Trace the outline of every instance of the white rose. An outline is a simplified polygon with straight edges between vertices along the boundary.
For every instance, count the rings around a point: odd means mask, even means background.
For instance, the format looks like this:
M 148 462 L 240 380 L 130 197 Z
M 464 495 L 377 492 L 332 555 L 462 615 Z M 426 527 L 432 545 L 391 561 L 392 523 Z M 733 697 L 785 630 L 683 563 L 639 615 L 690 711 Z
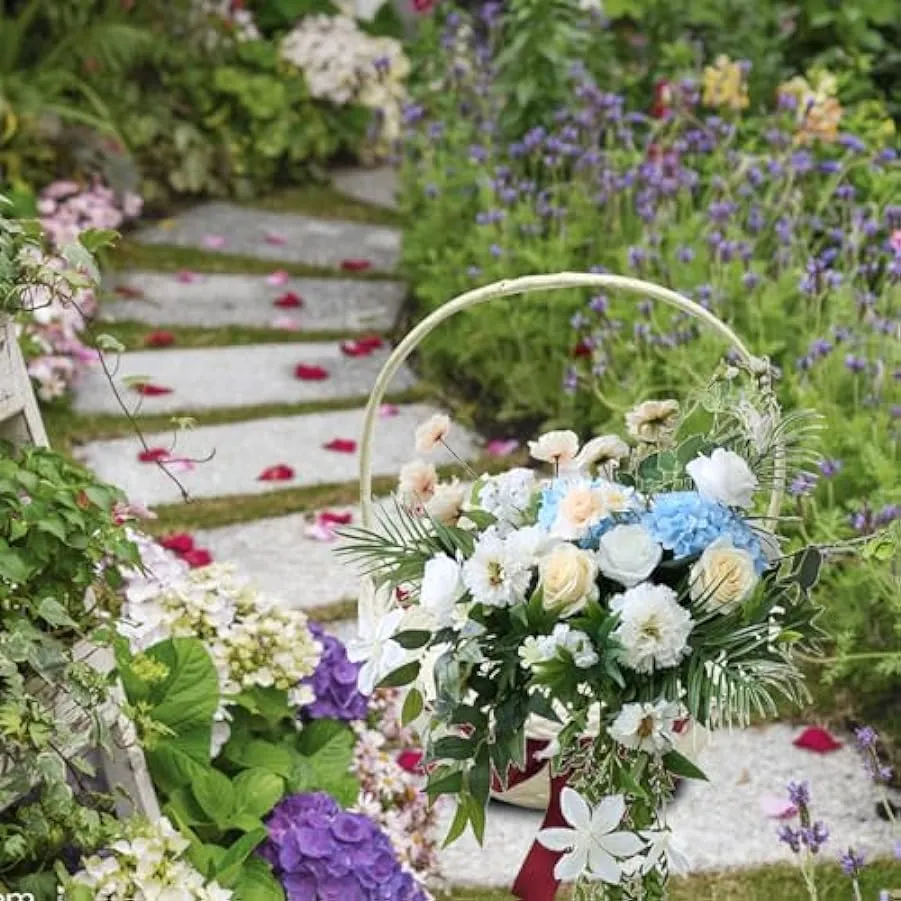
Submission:
M 690 571 L 690 593 L 693 600 L 700 601 L 709 608 L 725 613 L 737 606 L 751 594 L 759 579 L 755 569 L 754 560 L 750 552 L 734 547 L 730 538 L 720 538 L 707 547 Z
M 420 594 L 420 605 L 432 614 L 438 627 L 442 628 L 451 624 L 455 604 L 464 593 L 465 587 L 462 577 L 462 565 L 445 554 L 433 556 L 425 565 Z
M 654 541 L 646 528 L 640 524 L 618 525 L 601 536 L 597 555 L 598 567 L 603 575 L 627 587 L 635 586 L 650 576 L 661 560 L 663 552 L 662 546 Z
M 709 457 L 701 455 L 686 465 L 686 471 L 694 482 L 701 496 L 709 500 L 722 503 L 728 506 L 746 508 L 751 506 L 753 494 L 758 486 L 758 481 L 745 460 L 736 453 L 717 447 Z
M 543 603 L 546 608 L 565 616 L 574 614 L 584 607 L 587 602 L 598 597 L 598 588 L 595 582 L 597 575 L 597 565 L 592 554 L 569 544 L 561 544 L 544 557 L 539 566 L 540 581 L 543 588 Z

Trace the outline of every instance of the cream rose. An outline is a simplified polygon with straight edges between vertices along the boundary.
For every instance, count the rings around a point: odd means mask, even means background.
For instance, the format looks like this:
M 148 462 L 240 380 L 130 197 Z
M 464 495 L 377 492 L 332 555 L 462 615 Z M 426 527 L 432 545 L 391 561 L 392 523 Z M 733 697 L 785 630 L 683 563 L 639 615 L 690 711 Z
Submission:
M 759 580 L 752 555 L 745 550 L 734 547 L 730 538 L 720 538 L 707 547 L 690 571 L 690 592 L 692 599 L 711 609 L 724 613 L 729 612 L 745 600 L 751 593 Z
M 594 600 L 598 595 L 598 588 L 595 582 L 597 575 L 597 565 L 592 554 L 570 544 L 560 544 L 541 560 L 539 567 L 540 582 L 543 589 L 543 602 L 545 607 L 564 616 L 572 615 L 582 609 L 589 600 Z
M 662 558 L 663 548 L 658 542 L 654 541 L 645 527 L 639 524 L 618 525 L 601 536 L 597 555 L 599 569 L 603 575 L 627 587 L 635 586 L 650 576 Z

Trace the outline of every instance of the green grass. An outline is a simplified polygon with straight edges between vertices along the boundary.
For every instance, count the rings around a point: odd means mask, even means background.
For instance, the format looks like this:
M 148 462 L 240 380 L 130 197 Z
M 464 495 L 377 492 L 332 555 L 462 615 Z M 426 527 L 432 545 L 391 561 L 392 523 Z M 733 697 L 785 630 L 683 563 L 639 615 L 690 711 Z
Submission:
M 123 320 L 115 323 L 99 321 L 93 326 L 96 332 L 111 335 L 123 344 L 126 350 L 147 349 L 146 336 L 153 331 L 162 330 L 171 332 L 175 339 L 173 344 L 160 350 L 248 345 L 270 343 L 305 343 L 321 341 L 337 341 L 363 334 L 369 335 L 374 334 L 374 330 L 366 330 L 356 333 L 346 330 L 296 331 L 274 328 L 233 325 L 215 327 L 185 326 L 153 326 L 139 321 Z
M 359 280 L 385 279 L 391 272 L 373 270 L 351 273 L 332 267 L 313 266 L 275 260 L 266 260 L 250 255 L 212 252 L 201 249 L 171 245 L 156 245 L 142 244 L 126 238 L 104 257 L 104 268 L 113 271 L 128 269 L 175 272 L 183 269 L 207 273 L 267 274 L 280 268 L 297 277 L 353 278 Z
M 140 415 L 134 418 L 144 435 L 160 432 L 170 432 L 177 427 L 173 420 L 177 417 L 191 416 L 197 426 L 227 424 L 275 417 L 360 408 L 365 404 L 367 398 L 357 396 L 299 403 L 270 404 L 195 412 Z M 58 450 L 71 450 L 77 444 L 89 441 L 117 438 L 134 434 L 134 427 L 131 421 L 123 415 L 106 413 L 90 414 L 77 413 L 68 405 L 45 408 L 43 416 L 51 446 Z M 424 388 L 417 388 L 391 395 L 385 402 L 399 404 L 421 401 L 428 395 Z M 126 394 L 130 402 L 134 395 Z
M 673 879 L 669 901 L 805 901 L 808 897 L 803 881 L 796 868 L 784 864 L 723 873 L 699 875 Z M 877 861 L 867 866 L 860 878 L 862 898 L 866 901 L 877 901 L 881 889 L 894 890 L 901 900 L 901 862 Z M 830 864 L 819 869 L 819 901 L 852 901 L 852 885 L 836 865 Z M 514 897 L 505 891 L 486 891 L 459 887 L 439 896 L 439 901 L 510 901 Z M 563 889 L 557 897 L 561 901 L 570 895 Z M 736 823 L 735 839 L 740 842 L 739 827 Z
M 244 202 L 244 206 L 278 212 L 294 212 L 323 218 L 390 226 L 401 226 L 402 218 L 399 213 L 364 202 L 340 193 L 330 186 L 322 184 L 308 184 L 284 189 L 270 195 Z

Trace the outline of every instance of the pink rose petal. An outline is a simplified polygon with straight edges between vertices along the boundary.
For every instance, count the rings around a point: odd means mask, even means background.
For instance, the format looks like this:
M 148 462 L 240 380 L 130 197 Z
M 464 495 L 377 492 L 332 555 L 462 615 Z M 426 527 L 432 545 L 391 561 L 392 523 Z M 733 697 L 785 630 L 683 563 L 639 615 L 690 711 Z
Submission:
M 502 457 L 510 455 L 519 448 L 520 442 L 515 439 L 492 439 L 485 445 L 485 450 L 488 455 L 496 457 Z
M 276 270 L 266 277 L 266 284 L 270 286 L 277 287 L 285 285 L 290 280 L 290 274 L 284 270 Z
M 322 523 L 317 520 L 313 523 L 306 526 L 304 530 L 304 535 L 309 539 L 322 542 L 329 542 L 334 541 L 337 537 L 333 530 L 326 524 Z
M 339 513 L 326 510 L 318 514 L 318 519 L 323 522 L 330 525 L 347 525 L 351 523 L 354 515 L 350 512 Z
M 301 324 L 299 321 L 290 316 L 278 316 L 273 319 L 271 323 L 272 327 L 278 329 L 292 331 L 300 330 Z
M 295 367 L 294 374 L 297 379 L 304 381 L 321 381 L 329 378 L 329 374 L 327 370 L 320 366 L 299 364 Z
M 275 232 L 268 231 L 264 233 L 264 241 L 268 244 L 275 246 L 282 246 L 287 244 L 287 239 Z
M 399 407 L 396 405 L 387 403 L 381 405 L 379 408 L 379 416 L 383 418 L 390 418 L 399 415 L 400 411 Z
M 285 464 L 278 464 L 265 468 L 258 477 L 258 481 L 287 481 L 293 479 L 295 475 L 295 471 L 289 466 Z
M 340 453 L 346 453 L 348 454 L 356 452 L 357 444 L 355 440 L 336 438 L 324 445 L 323 444 L 324 449 Z
M 194 550 L 195 546 L 193 537 L 188 533 L 172 533 L 161 538 L 159 542 L 162 547 L 175 553 L 181 555 Z
M 184 458 L 171 458 L 165 462 L 170 471 L 180 473 L 193 471 L 195 468 L 195 463 L 191 460 Z
M 140 451 L 138 455 L 138 461 L 146 463 L 150 463 L 165 462 L 169 457 L 169 450 L 162 447 L 155 447 Z
M 789 819 L 797 815 L 798 811 L 794 804 L 788 799 L 770 795 L 767 795 L 760 798 L 760 806 L 762 811 L 766 817 L 774 819 Z
M 179 283 L 188 284 L 196 282 L 200 280 L 200 276 L 198 273 L 188 270 L 181 270 L 176 273 L 175 278 Z
M 202 242 L 203 246 L 209 249 L 222 249 L 226 244 L 226 239 L 224 236 L 215 234 L 210 234 L 203 237 Z
M 192 568 L 197 568 L 206 566 L 212 563 L 213 558 L 211 554 L 207 549 L 199 548 L 190 551 L 182 555 L 182 559 Z
M 360 272 L 368 270 L 373 266 L 372 262 L 370 260 L 362 258 L 352 258 L 341 261 L 340 268 L 345 271 L 354 272 Z
M 396 760 L 399 767 L 409 773 L 420 774 L 424 772 L 422 767 L 423 753 L 421 750 L 408 748 L 398 753 Z
M 289 291 L 282 294 L 273 301 L 274 306 L 284 309 L 299 308 L 303 306 L 303 300 L 299 295 L 294 292 Z
M 842 744 L 835 739 L 828 731 L 820 727 L 807 727 L 793 742 L 794 746 L 803 749 L 822 754 L 832 752 L 841 748 Z
M 149 383 L 138 383 L 133 386 L 133 390 L 139 394 L 146 397 L 164 396 L 173 393 L 172 389 L 165 386 Z

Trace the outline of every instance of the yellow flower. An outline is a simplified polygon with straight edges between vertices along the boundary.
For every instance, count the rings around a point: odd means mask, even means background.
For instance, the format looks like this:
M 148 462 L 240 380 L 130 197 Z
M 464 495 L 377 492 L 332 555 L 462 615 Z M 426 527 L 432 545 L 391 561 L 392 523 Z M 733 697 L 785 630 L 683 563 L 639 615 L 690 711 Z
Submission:
M 749 106 L 749 100 L 744 70 L 740 63 L 732 61 L 725 55 L 719 55 L 712 66 L 706 66 L 703 75 L 703 104 L 710 107 L 724 107 L 734 110 L 740 110 Z
M 843 115 L 843 109 L 836 96 L 837 84 L 836 77 L 823 69 L 810 73 L 810 81 L 799 75 L 778 87 L 777 95 L 793 97 L 796 105 L 798 127 L 795 137 L 796 142 L 805 144 L 815 139 L 830 143 L 837 138 L 839 126 Z

